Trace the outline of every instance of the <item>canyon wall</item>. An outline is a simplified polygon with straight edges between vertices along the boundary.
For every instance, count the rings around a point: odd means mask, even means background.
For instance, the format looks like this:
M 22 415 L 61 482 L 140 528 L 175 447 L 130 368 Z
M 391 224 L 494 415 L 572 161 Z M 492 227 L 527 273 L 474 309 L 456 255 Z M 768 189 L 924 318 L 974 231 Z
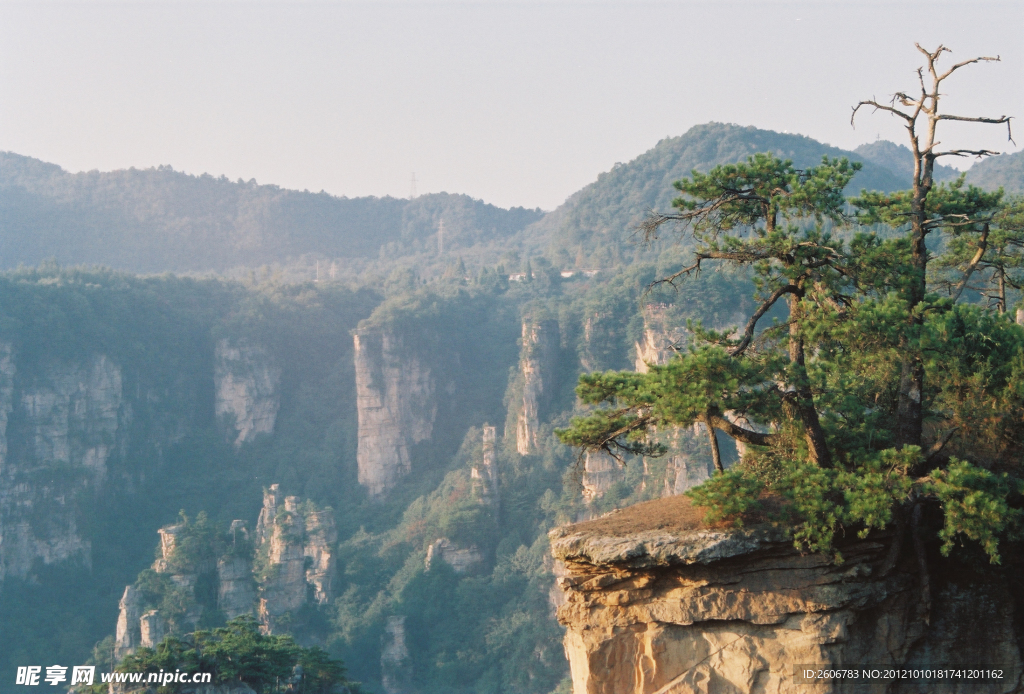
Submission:
M 108 476 L 108 463 L 112 455 L 122 452 L 127 442 L 125 430 L 133 411 L 124 396 L 121 369 L 103 354 L 74 363 L 47 360 L 29 373 L 19 374 L 14 353 L 9 343 L 0 345 L 0 582 L 7 576 L 26 578 L 37 560 L 47 565 L 70 558 L 88 564 L 91 560 L 90 544 L 77 527 L 75 497 L 84 493 L 97 493 Z
M 570 662 L 574 694 L 788 694 L 862 692 L 893 694 L 928 691 L 933 694 L 1022 692 L 1021 586 L 1012 584 L 1013 574 L 990 567 L 981 573 L 937 558 L 932 575 L 932 600 L 930 612 L 922 601 L 915 559 L 911 555 L 892 565 L 889 559 L 890 538 L 884 535 L 842 544 L 843 563 L 833 563 L 827 556 L 799 553 L 780 529 L 770 526 L 720 530 L 701 526 L 699 513 L 681 496 L 632 506 L 596 520 L 554 529 L 550 534 L 552 554 L 560 566 L 558 584 L 563 594 L 557 617 L 566 628 L 565 649 Z M 911 666 L 986 665 L 1002 668 L 1007 675 L 1000 681 L 891 682 L 805 681 L 798 674 L 801 664 L 826 668 Z
M 354 337 L 354 351 L 358 426 L 357 462 L 359 483 L 366 487 L 370 495 L 380 497 L 411 471 L 410 445 L 430 439 L 437 411 L 434 380 L 431 371 L 416 355 L 406 348 L 400 336 L 385 332 L 358 332 Z
M 215 414 L 228 440 L 237 447 L 261 434 L 269 434 L 273 432 L 279 408 L 279 390 L 281 369 L 272 362 L 264 348 L 245 341 L 233 341 L 222 339 L 216 342 L 214 357 Z
M 554 320 L 536 320 L 527 318 L 522 321 L 520 370 L 522 381 L 522 389 L 516 421 L 516 446 L 520 456 L 537 452 L 538 434 L 541 418 L 551 398 L 560 343 L 558 322 Z

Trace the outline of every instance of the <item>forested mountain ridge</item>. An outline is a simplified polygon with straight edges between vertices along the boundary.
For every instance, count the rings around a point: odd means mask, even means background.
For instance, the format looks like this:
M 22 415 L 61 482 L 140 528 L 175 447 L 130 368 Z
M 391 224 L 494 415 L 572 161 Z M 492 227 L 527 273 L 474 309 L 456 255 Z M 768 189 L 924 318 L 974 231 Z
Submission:
M 968 170 L 967 181 L 987 190 L 992 190 L 1002 187 L 1007 193 L 1024 194 L 1024 151 L 981 159 Z
M 438 225 L 444 221 L 444 243 L 450 251 L 506 238 L 542 215 L 541 210 L 504 210 L 464 195 L 439 193 L 408 200 L 385 197 L 348 198 L 283 188 L 207 175 L 193 176 L 165 167 L 71 174 L 55 165 L 11 153 L 0 153 L 0 267 L 12 268 L 20 264 L 33 265 L 52 257 L 62 264 L 96 264 L 134 272 L 198 272 L 293 262 L 303 256 L 325 259 L 374 259 L 388 243 L 390 256 L 438 250 Z
M 889 191 L 905 188 L 909 179 L 910 151 L 904 146 L 881 140 L 847 151 L 798 135 L 710 122 L 692 128 L 683 135 L 665 139 L 630 162 L 613 166 L 550 213 L 518 207 L 505 210 L 461 194 L 427 194 L 411 200 L 383 197 L 346 198 L 221 177 L 188 175 L 166 167 L 71 174 L 58 166 L 9 152 L 0 152 L 0 269 L 33 264 L 52 258 L 65 265 L 100 265 L 133 272 L 221 272 L 264 265 L 293 268 L 292 279 L 313 279 L 318 260 L 322 274 L 340 271 L 343 277 L 387 276 L 395 267 L 415 267 L 423 277 L 440 274 L 460 256 L 474 269 L 525 255 L 546 254 L 554 265 L 564 268 L 614 267 L 636 258 L 655 258 L 630 242 L 629 232 L 649 210 L 669 211 L 674 193 L 671 183 L 691 173 L 769 150 L 805 169 L 820 162 L 822 156 L 845 157 L 865 164 L 846 191 L 852 195 L 863 189 Z M 1021 153 L 982 161 L 969 171 L 968 179 L 986 188 L 1004 186 L 1009 191 L 1024 190 Z M 959 175 L 954 168 L 938 165 L 935 178 L 947 181 Z
M 603 266 L 634 256 L 638 249 L 629 243 L 629 233 L 644 217 L 649 210 L 668 212 L 676 192 L 671 185 L 695 169 L 704 172 L 716 165 L 741 161 L 757 152 L 771 152 L 790 160 L 800 169 L 820 164 L 822 156 L 833 158 L 843 157 L 864 163 L 864 167 L 854 178 L 847 192 L 853 195 L 862 189 L 890 191 L 906 188 L 909 179 L 901 174 L 902 162 L 898 159 L 885 166 L 887 151 L 871 157 L 824 144 L 805 136 L 719 123 L 709 123 L 693 127 L 682 136 L 666 139 L 628 163 L 615 165 L 612 169 L 599 175 L 596 181 L 574 194 L 561 206 L 526 229 L 524 235 L 548 239 L 550 252 L 563 263 L 579 262 Z M 898 147 L 892 146 L 893 153 L 899 154 Z

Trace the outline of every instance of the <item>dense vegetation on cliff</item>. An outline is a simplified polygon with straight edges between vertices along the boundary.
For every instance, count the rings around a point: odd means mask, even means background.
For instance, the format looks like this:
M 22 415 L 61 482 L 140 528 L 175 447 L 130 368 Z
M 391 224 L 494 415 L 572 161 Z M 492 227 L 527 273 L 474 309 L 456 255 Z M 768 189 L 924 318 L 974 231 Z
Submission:
M 709 512 L 709 521 L 741 520 L 773 499 L 773 519 L 788 526 L 798 547 L 832 553 L 834 536 L 850 528 L 864 537 L 872 530 L 895 526 L 895 562 L 902 542 L 914 547 L 921 567 L 921 600 L 927 613 L 930 601 L 922 537 L 938 538 L 943 556 L 968 541 L 982 549 L 991 563 L 1000 563 L 1004 545 L 1024 537 L 1024 470 L 1021 466 L 1024 412 L 1024 330 L 1006 310 L 1020 299 L 1018 271 L 1024 259 L 1024 201 L 966 184 L 963 176 L 945 185 L 933 177 L 937 157 L 975 152 L 937 149 L 936 127 L 940 120 L 959 118 L 939 112 L 939 83 L 970 60 L 941 73 L 935 66 L 945 49 L 930 53 L 921 48 L 932 83 L 917 98 L 901 95 L 890 107 L 869 100 L 861 105 L 889 111 L 906 121 L 913 146 L 911 189 L 889 193 L 865 191 L 851 202 L 857 213 L 849 216 L 843 194 L 858 166 L 832 159 L 802 171 L 769 152 L 676 181 L 675 212 L 650 215 L 642 228 L 650 239 L 674 222 L 694 241 L 693 256 L 665 280 L 679 283 L 714 263 L 751 268 L 759 306 L 736 331 L 695 330 L 696 343 L 688 351 L 646 374 L 611 372 L 582 375 L 577 393 L 585 404 L 604 405 L 558 432 L 563 442 L 616 456 L 659 454 L 663 446 L 651 437 L 655 430 L 699 424 L 708 432 L 718 474 L 688 494 Z M 717 452 L 716 430 L 746 446 L 742 462 L 726 472 Z M 785 321 L 768 326 L 760 320 L 782 300 L 788 305 Z M 971 120 L 1006 125 L 1007 117 Z

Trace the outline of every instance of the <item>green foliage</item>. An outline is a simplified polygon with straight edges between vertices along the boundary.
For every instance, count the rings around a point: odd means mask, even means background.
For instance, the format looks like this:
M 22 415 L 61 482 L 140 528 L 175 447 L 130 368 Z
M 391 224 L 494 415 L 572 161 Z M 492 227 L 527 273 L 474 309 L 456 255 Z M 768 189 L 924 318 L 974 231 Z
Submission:
M 730 520 L 734 527 L 743 526 L 743 516 L 761 509 L 760 497 L 765 485 L 759 478 L 740 466 L 726 471 L 716 476 L 699 486 L 691 489 L 685 493 L 698 506 L 706 508 L 705 522 L 712 524 Z
M 1024 480 L 1011 478 L 1005 473 L 998 475 L 962 460 L 952 459 L 946 469 L 933 470 L 925 486 L 926 491 L 935 495 L 943 509 L 944 525 L 938 536 L 943 540 L 942 553 L 948 555 L 958 537 L 963 536 L 980 544 L 993 563 L 1001 563 L 999 548 L 1000 537 L 1020 538 L 1024 520 L 1024 509 L 1020 508 L 1019 498 L 1024 492 Z M 1018 497 L 1018 504 L 1011 506 L 1011 499 L 1014 495 Z
M 891 524 L 902 506 L 936 499 L 943 509 L 945 526 L 938 534 L 947 552 L 955 535 L 978 541 L 995 563 L 1000 541 L 1016 536 L 1017 513 L 1009 497 L 1019 483 L 1024 427 L 1024 331 L 1006 317 L 1006 285 L 1014 286 L 1021 246 L 1017 202 L 966 184 L 963 178 L 932 188 L 926 201 L 926 227 L 942 232 L 947 243 L 944 286 L 957 286 L 950 299 L 931 294 L 915 297 L 923 279 L 913 267 L 910 240 L 894 229 L 836 233 L 826 223 L 843 223 L 841 191 L 857 168 L 843 161 L 825 160 L 820 167 L 798 172 L 790 163 L 765 153 L 676 182 L 678 214 L 652 218 L 646 230 L 653 234 L 664 221 L 678 220 L 693 234 L 696 263 L 677 273 L 672 282 L 712 261 L 750 267 L 760 306 L 741 339 L 733 331 L 688 325 L 694 339 L 686 352 L 644 374 L 608 371 L 581 375 L 576 393 L 588 409 L 557 433 L 564 443 L 592 451 L 601 449 L 622 457 L 664 453 L 655 432 L 702 422 L 748 444 L 742 463 L 688 493 L 714 523 L 759 517 L 768 498 L 773 520 L 784 522 L 798 547 L 833 554 L 835 534 L 851 525 L 862 536 Z M 927 455 L 915 444 L 896 449 L 900 379 L 909 355 L 919 355 L 925 389 L 915 395 L 926 413 L 932 449 Z M 911 210 L 911 194 L 865 192 L 856 200 L 862 224 L 902 226 Z M 999 287 L 995 312 L 979 305 L 956 305 L 971 273 L 981 267 Z M 787 332 L 757 323 L 788 294 Z M 941 467 L 923 483 L 921 467 L 937 460 Z M 971 475 L 950 454 L 971 460 Z
M 143 648 L 125 657 L 115 670 L 119 672 L 158 672 L 211 673 L 213 685 L 244 682 L 259 694 L 280 690 L 285 683 L 293 683 L 297 692 L 312 694 L 325 694 L 339 687 L 348 692 L 358 692 L 357 687 L 346 679 L 343 663 L 331 657 L 319 647 L 304 648 L 296 644 L 290 635 L 263 635 L 253 617 L 243 616 L 233 620 L 224 627 L 206 631 L 200 630 L 182 637 L 168 636 L 153 648 Z M 162 694 L 178 691 L 186 685 L 174 683 L 156 689 Z M 98 694 L 106 686 L 95 685 Z

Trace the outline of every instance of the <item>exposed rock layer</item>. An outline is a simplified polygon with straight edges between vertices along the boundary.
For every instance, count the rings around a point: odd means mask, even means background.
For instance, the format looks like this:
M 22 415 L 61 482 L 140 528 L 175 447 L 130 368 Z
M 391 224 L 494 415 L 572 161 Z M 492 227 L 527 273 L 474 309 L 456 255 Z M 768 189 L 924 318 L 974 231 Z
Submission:
M 516 446 L 520 455 L 527 455 L 537 451 L 539 422 L 550 399 L 560 343 L 558 322 L 553 320 L 535 320 L 528 318 L 522 322 L 522 338 L 520 366 L 522 377 L 522 394 L 516 424 Z
M 1009 692 L 1021 690 L 1021 637 L 1014 628 L 1015 596 L 1002 572 L 947 572 L 934 583 L 933 620 L 927 624 L 912 566 L 882 573 L 888 547 L 889 537 L 847 543 L 842 549 L 846 562 L 837 565 L 820 555 L 800 555 L 781 531 L 769 526 L 725 531 L 703 528 L 686 500 L 678 497 L 638 505 L 599 520 L 551 531 L 552 555 L 564 564 L 564 576 L 557 580 L 566 595 L 557 617 L 567 628 L 565 643 L 575 694 L 622 694 L 868 692 Z M 795 675 L 800 664 L 836 667 L 871 665 L 890 666 L 998 665 L 1009 674 L 1001 683 L 931 682 L 919 690 L 917 682 L 805 682 Z
M 280 368 L 272 364 L 264 348 L 243 341 L 234 343 L 226 339 L 220 339 L 215 346 L 214 378 L 215 384 L 215 413 L 226 433 L 228 440 L 239 446 L 261 434 L 268 434 L 273 432 L 279 408 L 279 386 L 281 374 Z
M 46 565 L 71 558 L 90 565 L 91 545 L 77 527 L 74 497 L 84 490 L 98 490 L 108 475 L 109 457 L 123 448 L 126 440 L 125 427 L 132 414 L 130 405 L 125 402 L 121 370 L 108 358 L 98 354 L 78 363 L 48 362 L 30 375 L 20 377 L 20 386 L 15 388 L 16 362 L 10 344 L 0 344 L 0 582 L 8 575 L 25 579 L 37 559 Z
M 381 496 L 411 471 L 410 445 L 430 439 L 437 410 L 434 395 L 435 385 L 430 371 L 413 353 L 407 353 L 400 338 L 389 333 L 364 332 L 354 335 L 354 350 L 358 420 L 358 446 L 357 450 L 358 480 L 374 496 Z

